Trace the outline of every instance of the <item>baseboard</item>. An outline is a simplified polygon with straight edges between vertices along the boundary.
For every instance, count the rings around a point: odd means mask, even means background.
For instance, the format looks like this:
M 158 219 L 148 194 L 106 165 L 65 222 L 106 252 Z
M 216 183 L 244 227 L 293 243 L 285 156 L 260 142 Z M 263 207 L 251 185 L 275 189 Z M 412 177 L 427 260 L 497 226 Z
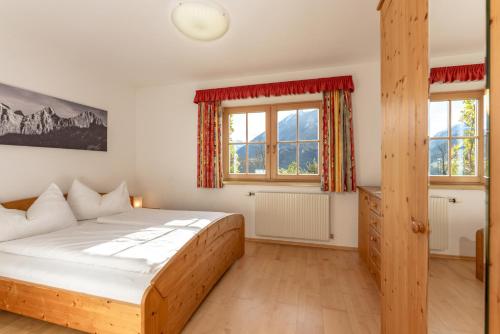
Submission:
M 348 251 L 357 251 L 356 247 L 341 246 L 324 244 L 313 243 L 303 242 L 292 241 L 272 239 L 252 238 L 245 238 L 247 242 L 270 244 L 284 245 L 293 246 L 303 247 L 316 248 L 320 248 L 337 250 Z
M 476 261 L 476 258 L 471 256 L 460 256 L 456 255 L 440 254 L 432 254 L 431 252 L 430 257 L 430 258 L 439 259 L 456 260 L 475 261 Z

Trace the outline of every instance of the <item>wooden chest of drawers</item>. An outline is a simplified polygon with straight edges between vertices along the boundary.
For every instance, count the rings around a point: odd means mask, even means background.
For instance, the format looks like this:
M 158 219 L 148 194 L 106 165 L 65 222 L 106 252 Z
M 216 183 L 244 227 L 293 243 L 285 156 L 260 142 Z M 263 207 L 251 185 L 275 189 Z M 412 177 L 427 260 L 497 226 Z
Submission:
M 381 247 L 383 228 L 383 214 L 380 187 L 358 187 L 359 191 L 359 204 L 358 227 L 358 247 L 361 257 L 366 263 L 379 288 L 381 284 L 380 274 L 381 262 Z

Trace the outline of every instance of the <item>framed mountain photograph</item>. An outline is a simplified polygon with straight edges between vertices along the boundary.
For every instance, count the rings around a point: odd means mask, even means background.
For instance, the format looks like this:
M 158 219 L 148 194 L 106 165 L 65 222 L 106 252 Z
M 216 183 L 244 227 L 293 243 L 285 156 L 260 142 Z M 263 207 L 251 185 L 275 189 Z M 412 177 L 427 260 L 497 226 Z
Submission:
M 107 151 L 107 111 L 64 100 L 8 85 L 0 84 L 0 145 L 9 145 L 43 147 L 97 151 Z

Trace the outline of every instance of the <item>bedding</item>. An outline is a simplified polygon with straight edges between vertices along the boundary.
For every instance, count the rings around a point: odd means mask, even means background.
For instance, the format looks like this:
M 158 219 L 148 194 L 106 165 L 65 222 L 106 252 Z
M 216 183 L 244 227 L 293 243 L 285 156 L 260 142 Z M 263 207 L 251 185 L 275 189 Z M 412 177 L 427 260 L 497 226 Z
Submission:
M 8 210 L 2 208 L 0 211 L 0 241 L 6 241 L 24 237 L 34 234 L 32 225 L 28 223 L 25 212 L 16 210 Z
M 76 225 L 76 219 L 73 214 L 61 191 L 57 185 L 51 184 L 45 192 L 41 194 L 31 207 L 27 211 L 13 210 L 8 210 L 2 207 L 0 211 L 0 242 L 18 239 L 59 230 L 71 226 Z
M 162 210 L 141 208 L 137 208 L 130 211 L 116 215 L 101 217 L 97 219 L 97 223 L 134 225 L 145 226 L 163 226 L 175 228 L 190 228 L 200 230 L 204 228 L 213 222 L 228 215 L 227 213 L 217 212 L 184 211 L 170 210 Z
M 108 298 L 138 305 L 140 304 L 145 291 L 150 284 L 154 274 L 142 274 L 69 262 L 62 263 L 58 260 L 44 259 L 5 253 L 0 252 L 0 277 L 7 277 L 11 279 L 78 292 L 101 297 Z
M 131 210 L 132 208 L 130 201 L 130 197 L 126 182 L 122 182 L 116 189 L 109 193 L 104 195 L 101 195 L 78 180 L 74 180 L 72 185 L 68 194 L 68 202 L 78 220 L 87 220 L 94 219 L 101 216 L 117 214 Z
M 96 224 L 87 222 L 77 226 L 54 232 L 0 243 L 0 252 L 42 258 L 71 262 L 140 273 L 154 273 L 165 263 L 187 242 L 196 235 L 196 231 L 190 230 L 178 230 L 166 227 L 148 227 L 144 228 L 131 225 Z
M 139 220 L 134 224 L 130 222 L 126 224 L 118 223 L 97 223 L 93 221 L 83 222 L 78 225 L 54 232 L 0 243 L 0 252 L 25 256 L 63 261 L 144 274 L 155 273 L 201 230 L 217 220 L 227 215 L 222 213 L 174 211 L 162 212 L 155 213 L 149 212 L 149 216 L 170 217 L 169 221 L 178 225 L 172 225 L 158 224 L 159 219 L 149 221 L 149 225 L 141 224 Z M 146 217 L 141 209 L 136 217 Z M 117 218 L 109 217 L 110 221 Z

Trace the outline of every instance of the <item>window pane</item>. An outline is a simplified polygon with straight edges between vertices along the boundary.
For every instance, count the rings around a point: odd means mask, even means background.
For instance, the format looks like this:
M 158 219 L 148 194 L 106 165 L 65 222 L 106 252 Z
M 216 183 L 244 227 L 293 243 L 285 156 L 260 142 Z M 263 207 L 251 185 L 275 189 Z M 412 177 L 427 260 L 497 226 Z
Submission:
M 477 110 L 478 100 L 461 100 L 459 101 L 452 101 L 451 104 L 451 122 L 452 136 L 476 136 L 476 126 Z
M 449 155 L 448 151 L 449 141 L 445 140 L 438 139 L 440 140 L 430 140 L 429 151 L 429 160 L 430 164 L 429 169 L 429 173 L 433 176 L 448 175 L 448 159 Z
M 318 175 L 318 160 L 319 162 L 318 155 L 319 150 L 317 142 L 309 142 L 305 143 L 299 143 L 299 161 L 300 165 L 299 170 L 299 174 L 308 175 Z
M 278 125 L 278 141 L 296 141 L 297 135 L 297 110 L 288 110 L 286 111 L 278 111 L 278 119 L 277 117 Z
M 430 102 L 429 119 L 429 137 L 448 137 L 448 132 L 449 102 L 447 101 L 441 101 L 437 102 Z
M 229 114 L 229 141 L 236 143 L 246 142 L 246 114 Z
M 252 174 L 266 174 L 265 165 L 265 161 L 266 155 L 265 144 L 248 144 L 248 172 Z
M 302 110 L 299 110 L 299 140 L 318 140 L 319 138 L 318 124 L 319 110 L 317 109 L 306 109 Z
M 296 162 L 297 145 L 294 143 L 288 143 L 284 144 L 278 144 L 278 174 L 283 175 L 297 175 L 297 160 Z
M 237 144 L 235 145 L 229 145 L 229 157 L 230 155 L 229 164 L 229 174 L 240 174 L 246 172 L 246 144 Z
M 261 112 L 257 113 L 248 113 L 248 138 L 249 142 L 266 142 L 266 112 Z
M 452 176 L 476 176 L 476 161 L 477 153 L 476 147 L 477 147 L 475 139 L 452 139 L 451 160 L 451 172 Z

